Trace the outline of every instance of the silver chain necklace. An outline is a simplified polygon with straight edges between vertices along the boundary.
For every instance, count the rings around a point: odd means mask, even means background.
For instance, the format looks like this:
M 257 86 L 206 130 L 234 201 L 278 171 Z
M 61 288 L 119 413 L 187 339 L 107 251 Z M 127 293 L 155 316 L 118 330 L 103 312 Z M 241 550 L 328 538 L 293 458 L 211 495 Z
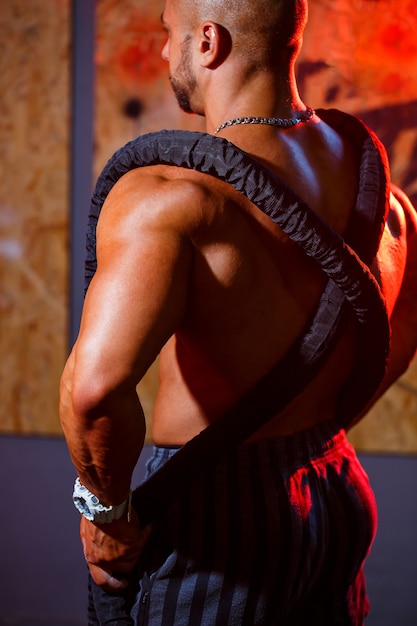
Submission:
M 228 120 L 219 126 L 214 133 L 215 136 L 222 130 L 227 127 L 235 125 L 248 124 L 263 124 L 276 126 L 287 129 L 301 123 L 308 122 L 313 116 L 315 112 L 312 108 L 308 108 L 297 117 L 293 118 L 259 117 L 240 117 Z

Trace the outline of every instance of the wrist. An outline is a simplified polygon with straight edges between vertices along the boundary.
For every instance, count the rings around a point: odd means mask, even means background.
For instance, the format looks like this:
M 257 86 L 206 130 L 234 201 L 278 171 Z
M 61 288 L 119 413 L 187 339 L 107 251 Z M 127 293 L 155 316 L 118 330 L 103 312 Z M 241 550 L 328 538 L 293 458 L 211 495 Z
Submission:
M 76 508 L 87 520 L 101 524 L 107 524 L 120 519 L 126 515 L 128 521 L 130 521 L 131 515 L 131 503 L 132 493 L 130 489 L 128 498 L 118 505 L 113 505 L 107 506 L 100 502 L 99 498 L 85 487 L 77 477 L 74 485 L 73 496 L 73 501 Z

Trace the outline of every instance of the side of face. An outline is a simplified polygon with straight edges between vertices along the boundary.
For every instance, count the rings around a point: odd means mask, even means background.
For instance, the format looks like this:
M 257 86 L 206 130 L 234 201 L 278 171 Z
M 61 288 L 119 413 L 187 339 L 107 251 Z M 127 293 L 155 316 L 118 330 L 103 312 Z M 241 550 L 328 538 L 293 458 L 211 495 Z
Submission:
M 186 25 L 178 1 L 167 0 L 164 11 L 162 15 L 162 23 L 167 35 L 167 40 L 162 52 L 162 56 L 169 64 L 169 76 L 170 82 L 178 103 L 181 109 L 188 113 L 199 113 L 198 108 L 194 103 L 195 97 L 197 90 L 197 78 L 193 68 L 193 34 L 189 26 Z

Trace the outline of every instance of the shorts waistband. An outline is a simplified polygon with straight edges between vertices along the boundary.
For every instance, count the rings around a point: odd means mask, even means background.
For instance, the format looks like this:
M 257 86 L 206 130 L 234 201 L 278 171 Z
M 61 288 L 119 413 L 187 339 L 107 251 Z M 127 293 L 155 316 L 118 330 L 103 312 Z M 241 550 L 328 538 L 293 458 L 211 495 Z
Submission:
M 261 456 L 268 456 L 272 450 L 274 454 L 275 462 L 282 466 L 303 464 L 327 454 L 334 453 L 339 446 L 347 443 L 345 430 L 333 420 L 329 420 L 317 424 L 310 428 L 299 431 L 291 435 L 242 444 L 231 454 L 246 454 L 255 451 Z M 169 446 L 153 446 L 153 453 L 148 465 L 148 471 L 152 472 L 169 460 L 181 447 Z

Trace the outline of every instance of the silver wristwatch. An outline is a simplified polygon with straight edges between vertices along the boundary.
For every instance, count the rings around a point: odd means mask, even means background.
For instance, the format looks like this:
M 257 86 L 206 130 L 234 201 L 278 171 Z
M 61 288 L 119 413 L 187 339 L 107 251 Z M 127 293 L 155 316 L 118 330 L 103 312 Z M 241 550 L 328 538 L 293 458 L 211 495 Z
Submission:
M 76 508 L 87 520 L 102 524 L 109 523 L 119 519 L 127 513 L 128 521 L 130 521 L 131 493 L 130 491 L 129 498 L 120 504 L 115 506 L 105 506 L 101 504 L 98 498 L 83 485 L 78 478 L 75 481 L 73 495 L 73 501 Z

